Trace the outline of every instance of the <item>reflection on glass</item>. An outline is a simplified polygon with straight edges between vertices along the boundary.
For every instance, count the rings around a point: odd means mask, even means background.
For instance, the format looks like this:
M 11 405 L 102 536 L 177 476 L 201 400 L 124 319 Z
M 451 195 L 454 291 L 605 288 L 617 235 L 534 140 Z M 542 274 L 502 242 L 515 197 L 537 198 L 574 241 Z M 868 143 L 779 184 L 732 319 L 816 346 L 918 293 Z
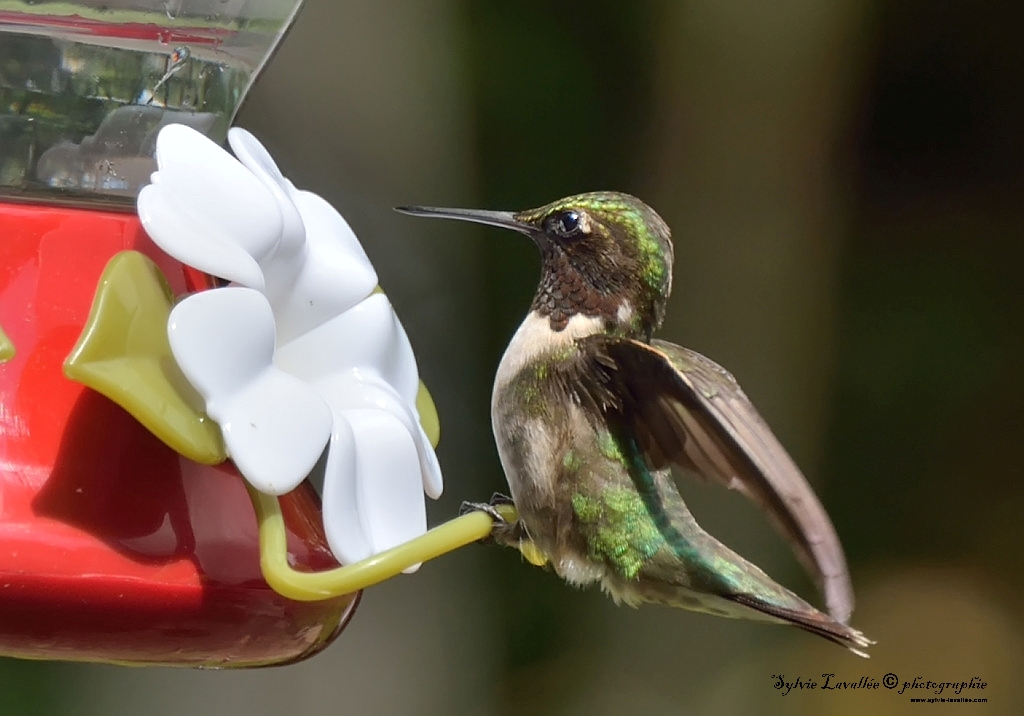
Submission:
M 169 122 L 186 124 L 221 142 L 247 90 L 297 12 L 302 0 L 87 0 L 51 2 L 36 0 L 0 0 L 0 199 L 19 199 L 124 203 L 128 207 L 155 167 L 153 153 L 157 131 Z

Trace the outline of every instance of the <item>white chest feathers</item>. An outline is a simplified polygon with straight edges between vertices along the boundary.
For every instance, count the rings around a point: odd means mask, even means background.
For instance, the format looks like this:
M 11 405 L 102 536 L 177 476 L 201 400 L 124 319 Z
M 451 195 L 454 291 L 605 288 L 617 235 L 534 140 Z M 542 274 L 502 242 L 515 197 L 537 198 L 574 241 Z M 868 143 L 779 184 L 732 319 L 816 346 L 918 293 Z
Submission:
M 585 316 L 581 314 L 574 315 L 562 331 L 553 331 L 548 318 L 533 310 L 527 316 L 512 338 L 499 365 L 495 381 L 495 395 L 503 387 L 524 367 L 547 354 L 558 352 L 565 349 L 578 339 L 601 332 L 605 327 L 604 320 L 599 317 Z

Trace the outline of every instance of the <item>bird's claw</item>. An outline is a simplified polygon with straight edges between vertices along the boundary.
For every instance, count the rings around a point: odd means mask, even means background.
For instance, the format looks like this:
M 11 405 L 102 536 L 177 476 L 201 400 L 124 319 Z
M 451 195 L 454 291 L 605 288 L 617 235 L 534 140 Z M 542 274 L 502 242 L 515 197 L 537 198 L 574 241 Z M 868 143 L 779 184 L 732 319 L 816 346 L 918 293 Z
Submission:
M 487 503 L 481 503 L 465 501 L 460 504 L 459 515 L 461 516 L 475 512 L 483 512 L 492 518 L 496 526 L 500 524 L 507 524 L 507 521 L 501 514 L 494 505 Z
M 513 500 L 509 497 L 500 493 L 495 492 L 488 503 L 480 503 L 465 501 L 461 503 L 459 511 L 460 516 L 477 511 L 483 512 L 492 517 L 496 524 L 508 524 L 507 520 L 496 507 L 503 505 L 514 505 Z
M 500 493 L 494 493 L 488 503 L 480 503 L 465 501 L 461 504 L 459 511 L 460 516 L 474 512 L 482 512 L 491 517 L 494 523 L 492 530 L 489 536 L 478 541 L 481 543 L 493 542 L 507 546 L 516 546 L 525 536 L 525 529 L 520 521 L 511 522 L 505 518 L 496 507 L 503 505 L 514 505 L 511 498 Z

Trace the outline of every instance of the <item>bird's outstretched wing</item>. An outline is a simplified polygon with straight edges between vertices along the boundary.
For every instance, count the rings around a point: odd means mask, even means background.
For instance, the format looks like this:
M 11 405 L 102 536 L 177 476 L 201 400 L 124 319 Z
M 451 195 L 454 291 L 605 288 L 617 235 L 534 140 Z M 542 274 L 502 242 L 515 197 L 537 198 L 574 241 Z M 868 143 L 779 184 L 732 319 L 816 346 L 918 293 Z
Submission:
M 597 335 L 579 340 L 580 355 L 592 363 L 585 367 L 578 397 L 592 404 L 633 436 L 652 470 L 674 465 L 691 474 L 717 481 L 746 495 L 766 511 L 792 545 L 799 559 L 815 578 L 832 617 L 845 624 L 852 612 L 853 597 L 844 554 L 831 521 L 805 478 L 728 371 L 700 354 L 661 340 L 648 344 L 634 340 Z

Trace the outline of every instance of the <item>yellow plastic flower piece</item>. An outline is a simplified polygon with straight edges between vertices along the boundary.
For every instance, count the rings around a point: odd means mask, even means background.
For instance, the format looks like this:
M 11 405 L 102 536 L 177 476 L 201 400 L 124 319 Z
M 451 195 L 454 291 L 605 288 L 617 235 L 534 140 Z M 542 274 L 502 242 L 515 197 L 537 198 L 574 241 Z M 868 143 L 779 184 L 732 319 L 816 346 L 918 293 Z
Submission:
M 420 380 L 415 402 L 420 423 L 431 445 L 436 448 L 440 439 L 440 425 L 438 413 L 432 398 L 425 384 Z
M 82 383 L 117 403 L 175 451 L 197 462 L 216 465 L 227 458 L 219 426 L 201 410 L 202 401 L 171 357 L 166 328 L 174 297 L 160 269 L 147 257 L 136 251 L 124 251 L 114 256 L 103 271 L 84 331 L 63 365 L 68 378 Z
M 0 363 L 11 360 L 15 354 L 15 346 L 0 326 Z
M 266 581 L 274 590 L 286 597 L 299 601 L 316 601 L 354 592 L 384 581 L 424 562 L 487 537 L 493 529 L 493 519 L 483 512 L 471 512 L 432 529 L 415 539 L 350 565 L 320 572 L 303 572 L 293 569 L 288 558 L 284 521 L 277 498 L 262 493 L 247 485 L 252 500 L 258 516 L 261 560 L 261 570 Z M 518 516 L 513 505 L 500 505 L 495 508 L 508 522 L 514 522 Z

